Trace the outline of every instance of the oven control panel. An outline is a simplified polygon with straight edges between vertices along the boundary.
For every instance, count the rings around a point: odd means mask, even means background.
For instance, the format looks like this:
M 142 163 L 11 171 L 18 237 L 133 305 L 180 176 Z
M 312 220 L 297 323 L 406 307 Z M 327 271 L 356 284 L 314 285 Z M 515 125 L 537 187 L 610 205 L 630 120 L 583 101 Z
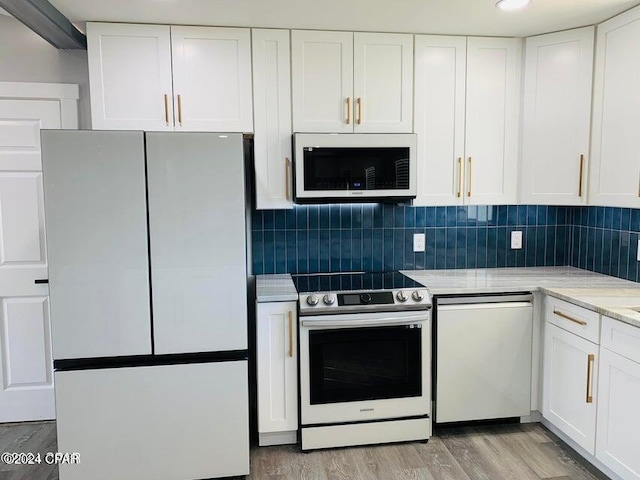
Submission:
M 338 292 L 322 292 L 303 294 L 299 295 L 300 314 L 329 313 L 371 311 L 416 310 L 427 309 L 431 307 L 431 297 L 427 289 L 403 289 L 395 291 L 360 291 Z

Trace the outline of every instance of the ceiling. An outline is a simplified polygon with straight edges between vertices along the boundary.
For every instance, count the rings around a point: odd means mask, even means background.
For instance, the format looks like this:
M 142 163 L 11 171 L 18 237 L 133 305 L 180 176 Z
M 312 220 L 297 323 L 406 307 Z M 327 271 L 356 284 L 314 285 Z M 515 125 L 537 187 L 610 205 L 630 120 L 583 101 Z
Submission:
M 49 0 L 73 22 L 100 21 L 173 24 L 265 27 L 422 33 L 503 36 L 527 36 L 597 23 L 640 3 L 640 0 L 532 0 L 528 7 L 520 11 L 506 12 L 494 7 L 495 0 L 104 0 L 98 1 L 76 0 Z

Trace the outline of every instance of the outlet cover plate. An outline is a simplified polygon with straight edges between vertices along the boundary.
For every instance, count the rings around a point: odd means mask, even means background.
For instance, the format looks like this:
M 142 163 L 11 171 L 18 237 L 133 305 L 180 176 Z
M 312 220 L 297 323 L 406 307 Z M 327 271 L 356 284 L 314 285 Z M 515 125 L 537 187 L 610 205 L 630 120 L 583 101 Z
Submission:
M 416 252 L 425 252 L 426 236 L 424 233 L 417 233 L 419 234 L 414 234 L 413 239 L 413 251 Z
M 511 234 L 511 249 L 522 249 L 522 231 L 512 231 Z

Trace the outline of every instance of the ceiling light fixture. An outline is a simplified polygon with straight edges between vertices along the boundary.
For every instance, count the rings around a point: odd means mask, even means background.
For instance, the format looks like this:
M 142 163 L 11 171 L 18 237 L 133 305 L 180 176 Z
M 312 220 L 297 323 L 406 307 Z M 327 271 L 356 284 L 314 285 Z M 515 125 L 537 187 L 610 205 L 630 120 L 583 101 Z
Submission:
M 495 6 L 503 10 L 508 11 L 520 9 L 528 5 L 530 0 L 498 0 Z

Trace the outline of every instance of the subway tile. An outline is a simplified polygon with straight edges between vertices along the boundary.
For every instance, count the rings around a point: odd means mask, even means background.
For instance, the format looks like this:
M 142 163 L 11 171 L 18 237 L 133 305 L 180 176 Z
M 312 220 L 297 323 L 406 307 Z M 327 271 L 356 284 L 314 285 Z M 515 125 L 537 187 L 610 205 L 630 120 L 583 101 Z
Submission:
M 558 208 L 560 207 L 553 206 L 549 206 L 547 212 L 547 224 L 550 225 L 558 225 Z
M 402 208 L 404 208 L 404 227 L 407 228 L 414 228 L 416 225 L 416 209 L 412 207 L 408 206 Z
M 320 205 L 319 208 L 319 228 L 322 229 L 326 229 L 330 228 L 330 206 L 324 205 Z
M 435 228 L 435 269 L 442 269 L 446 268 L 446 230 L 445 228 Z
M 456 269 L 456 241 L 457 233 L 456 228 L 446 228 L 446 246 L 445 255 L 446 259 L 445 264 L 447 269 Z
M 262 210 L 256 211 L 258 210 L 253 210 L 251 214 L 251 217 L 252 231 L 262 231 L 263 229 L 263 212 Z
M 545 266 L 546 234 L 546 226 L 540 225 L 535 227 L 536 246 L 535 261 L 535 266 Z
M 404 239 L 403 243 L 404 247 L 404 256 L 402 269 L 410 269 L 414 268 L 415 264 L 415 252 L 413 252 L 413 234 L 418 232 L 414 229 L 404 229 Z
M 309 273 L 309 255 L 308 234 L 308 230 L 297 230 L 297 273 Z
M 447 221 L 446 214 L 446 208 L 448 207 L 441 206 L 437 206 L 439 207 L 435 207 L 435 226 L 438 227 L 446 227 L 446 219 Z
M 611 270 L 611 257 L 612 235 L 612 231 L 609 229 L 605 229 L 603 232 L 602 257 L 602 268 L 601 273 L 610 274 Z
M 394 216 L 395 214 L 393 206 L 385 204 L 382 208 L 383 228 L 393 228 L 394 226 L 395 220 Z
M 622 221 L 622 215 L 623 209 L 621 208 L 614 208 L 613 211 L 612 228 L 615 230 L 619 230 L 621 229 Z
M 286 232 L 283 230 L 276 230 L 274 233 L 274 237 L 275 273 L 287 273 L 287 267 Z
M 404 268 L 405 254 L 405 231 L 401 229 L 393 229 L 393 263 L 392 270 L 399 270 Z
M 405 220 L 404 213 L 405 207 L 400 205 L 396 206 L 393 206 L 393 227 L 396 228 L 404 228 L 405 226 Z
M 383 270 L 394 270 L 394 243 L 393 229 L 383 229 L 383 249 L 384 253 L 383 260 Z
M 274 235 L 274 231 L 263 231 L 264 239 L 264 247 L 263 260 L 264 264 L 263 273 L 266 274 L 270 274 L 275 273 L 275 256 Z
M 263 252 L 264 244 L 263 231 L 257 231 L 252 233 L 252 273 L 255 275 L 259 275 L 264 273 L 264 259 Z
M 349 204 L 345 204 L 340 206 L 340 227 L 338 228 L 345 229 L 352 229 L 352 206 Z
M 640 230 L 640 209 L 632 209 L 631 214 L 631 221 L 630 230 L 634 232 L 639 232 Z
M 327 229 L 319 229 L 319 272 L 331 272 L 331 252 L 332 246 L 330 233 L 331 231 Z
M 263 212 L 263 220 L 264 230 L 274 230 L 275 226 L 275 222 L 274 211 L 272 210 L 266 210 L 264 211 Z
M 631 209 L 629 208 L 623 208 L 621 211 L 621 224 L 620 229 L 624 231 L 628 231 L 630 230 L 631 220 Z
M 477 264 L 477 228 L 468 228 L 466 236 L 466 249 L 467 255 L 466 268 L 476 268 Z
M 496 207 L 496 224 L 499 226 L 505 226 L 507 225 L 508 217 L 508 206 L 506 205 L 501 205 Z
M 295 230 L 286 230 L 286 255 L 287 269 L 289 273 L 297 273 L 297 260 L 298 256 L 297 247 L 297 235 Z
M 639 233 L 631 233 L 630 236 L 629 262 L 628 263 L 627 279 L 634 281 L 638 281 L 638 275 L 639 271 L 638 266 L 640 264 L 637 260 L 637 254 L 638 240 L 640 237 Z
M 467 268 L 467 260 L 468 256 L 467 251 L 467 233 L 468 229 L 464 227 L 457 227 L 455 234 L 455 268 L 460 269 Z
M 487 264 L 487 227 L 481 227 L 477 229 L 477 239 L 476 262 L 476 268 L 486 268 Z
M 382 228 L 384 224 L 383 214 L 384 206 L 380 204 L 375 204 L 373 207 L 373 227 L 376 228 Z
M 487 268 L 495 268 L 497 265 L 497 227 L 489 227 L 487 230 Z
M 383 245 L 383 229 L 374 229 L 372 232 L 372 271 L 384 271 L 383 264 L 384 266 L 383 257 L 384 248 Z
M 364 204 L 362 212 L 362 229 L 368 229 L 373 228 L 373 217 L 374 207 L 369 204 Z
M 308 228 L 311 230 L 317 230 L 319 227 L 319 205 L 312 205 L 307 207 L 308 209 Z
M 351 230 L 345 229 L 340 229 L 340 272 L 348 272 L 353 270 L 352 265 L 352 249 Z
M 536 252 L 536 232 L 535 227 L 531 226 L 532 227 L 526 226 L 528 227 L 523 227 L 523 245 L 525 253 L 525 266 L 535 266 Z
M 362 232 L 362 269 L 365 271 L 373 271 L 373 230 L 368 228 L 364 228 Z
M 507 250 L 510 246 L 507 240 L 507 226 L 501 226 L 496 229 L 497 240 L 496 253 L 496 266 L 500 268 L 507 266 Z
M 620 258 L 621 236 L 621 231 L 613 231 L 611 239 L 611 248 L 610 275 L 618 277 L 620 276 Z
M 436 234 L 434 228 L 426 228 L 425 231 L 426 240 L 425 245 L 425 269 L 435 269 L 436 239 Z
M 621 278 L 627 278 L 629 264 L 630 254 L 629 256 L 630 248 L 630 242 L 631 234 L 627 231 L 622 231 L 620 234 L 620 245 L 618 255 L 618 263 L 619 267 L 618 276 Z
M 596 209 L 596 224 L 595 226 L 600 228 L 604 228 L 605 224 L 605 207 L 595 207 Z
M 351 209 L 351 228 L 356 229 L 361 229 L 363 224 L 363 209 L 362 205 L 353 205 Z
M 351 256 L 352 262 L 351 267 L 353 271 L 363 271 L 362 243 L 363 245 L 363 230 L 354 228 L 351 232 Z
M 514 205 L 508 205 L 507 208 L 507 225 L 509 226 L 513 226 L 517 225 L 518 221 L 518 206 Z
M 455 206 L 447 206 L 446 209 L 446 227 L 455 227 L 457 224 L 457 207 Z
M 426 227 L 435 227 L 436 225 L 436 207 L 425 207 Z
M 520 205 L 516 207 L 517 209 L 517 216 L 516 225 L 520 226 L 528 224 L 527 223 L 527 206 L 525 205 Z
M 321 271 L 320 268 L 320 234 L 318 229 L 314 229 L 308 231 L 308 272 L 312 273 Z M 311 217 L 311 209 L 310 211 L 310 219 Z
M 539 205 L 537 211 L 537 219 L 536 224 L 539 225 L 547 225 L 548 223 L 547 216 L 548 218 L 548 207 L 545 205 Z
M 329 215 L 329 226 L 332 230 L 341 228 L 340 215 L 341 217 L 341 211 L 340 209 L 341 205 L 331 205 Z
M 415 226 L 418 228 L 424 228 L 427 226 L 426 213 L 426 208 L 424 207 L 414 207 L 415 215 Z

